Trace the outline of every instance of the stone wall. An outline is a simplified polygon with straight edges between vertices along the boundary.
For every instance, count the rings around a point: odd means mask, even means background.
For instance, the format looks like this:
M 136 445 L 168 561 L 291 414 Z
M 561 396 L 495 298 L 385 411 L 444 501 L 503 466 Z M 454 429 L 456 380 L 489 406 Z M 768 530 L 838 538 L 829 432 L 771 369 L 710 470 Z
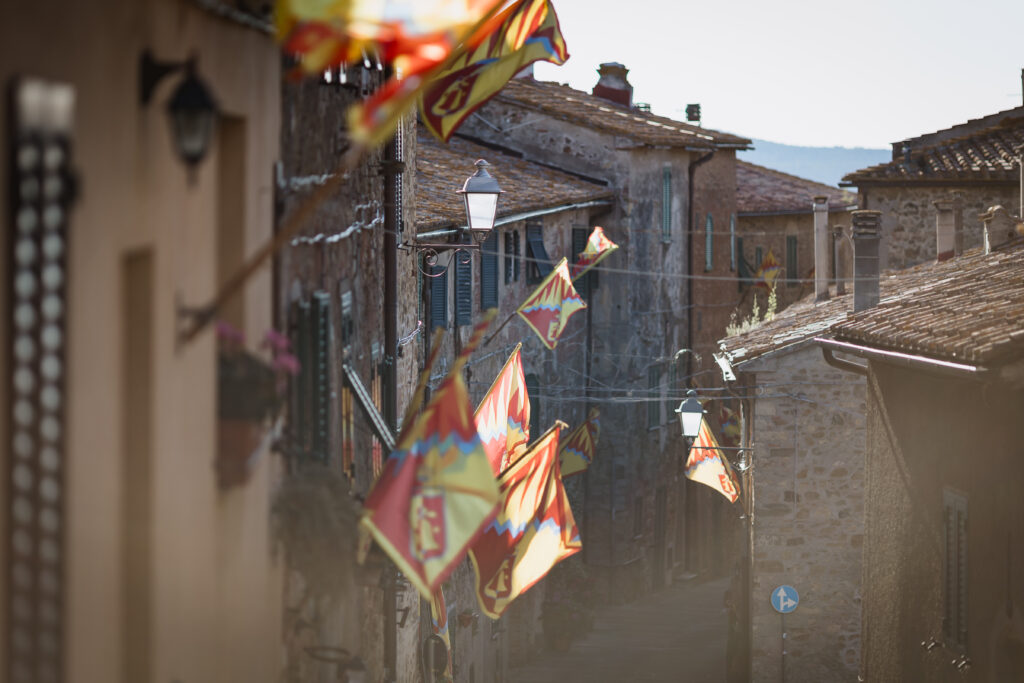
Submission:
M 787 680 L 812 681 L 846 681 L 856 679 L 860 654 L 861 550 L 863 541 L 863 486 L 865 447 L 865 383 L 863 377 L 840 371 L 826 364 L 817 345 L 805 345 L 788 352 L 743 364 L 745 384 L 765 387 L 753 402 L 754 491 L 752 593 L 752 668 L 754 681 L 778 681 L 781 668 L 783 620 L 770 604 L 770 593 L 781 584 L 792 585 L 800 594 L 799 608 L 785 616 Z
M 862 200 L 862 208 L 881 211 L 882 240 L 881 269 L 900 269 L 934 259 L 936 255 L 935 201 L 949 199 L 956 193 L 960 194 L 964 202 L 963 211 L 964 250 L 982 245 L 983 227 L 978 215 L 994 205 L 1002 205 L 1013 214 L 1019 211 L 1020 193 L 1017 183 L 1003 184 L 987 184 L 956 187 L 876 186 L 858 187 Z

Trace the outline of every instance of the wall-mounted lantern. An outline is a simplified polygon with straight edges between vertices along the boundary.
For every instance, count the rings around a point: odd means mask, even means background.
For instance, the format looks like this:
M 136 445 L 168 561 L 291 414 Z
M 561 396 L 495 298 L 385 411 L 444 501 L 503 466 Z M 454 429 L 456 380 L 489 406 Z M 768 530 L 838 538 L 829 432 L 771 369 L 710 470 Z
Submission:
M 173 93 L 167 105 L 167 110 L 175 151 L 190 170 L 194 169 L 208 153 L 215 130 L 218 113 L 217 105 L 207 86 L 197 74 L 195 57 L 179 62 L 158 62 L 147 49 L 141 56 L 139 73 L 140 101 L 144 107 L 152 99 L 155 88 L 165 77 L 179 71 L 185 71 L 185 76 Z
M 696 391 L 692 389 L 687 391 L 687 397 L 679 406 L 675 411 L 679 416 L 683 436 L 690 440 L 694 439 L 699 435 L 701 426 L 706 412 L 696 397 Z
M 469 261 L 469 251 L 479 249 L 481 244 L 486 241 L 494 227 L 499 195 L 503 193 L 495 178 L 488 172 L 489 163 L 481 159 L 475 162 L 476 172 L 467 179 L 458 193 L 463 195 L 466 214 L 466 224 L 465 228 L 434 231 L 417 235 L 413 243 L 404 245 L 425 253 L 426 264 L 431 267 L 436 265 L 438 253 L 444 251 L 464 252 L 463 255 L 456 254 L 464 264 Z M 446 243 L 423 241 L 446 236 L 450 241 Z M 428 270 L 424 274 L 435 277 L 443 273 L 433 273 Z

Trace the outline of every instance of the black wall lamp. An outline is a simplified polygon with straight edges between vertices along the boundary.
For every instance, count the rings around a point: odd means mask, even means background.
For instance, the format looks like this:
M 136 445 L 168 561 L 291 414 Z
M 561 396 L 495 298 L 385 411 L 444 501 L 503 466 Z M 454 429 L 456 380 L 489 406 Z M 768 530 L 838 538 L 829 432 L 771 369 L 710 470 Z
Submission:
M 217 105 L 205 83 L 198 77 L 195 56 L 180 62 L 162 62 L 155 59 L 149 50 L 145 50 L 140 57 L 139 72 L 140 104 L 144 107 L 148 105 L 158 84 L 167 76 L 184 70 L 185 76 L 173 93 L 166 106 L 175 150 L 191 172 L 208 153 L 215 129 L 218 116 Z

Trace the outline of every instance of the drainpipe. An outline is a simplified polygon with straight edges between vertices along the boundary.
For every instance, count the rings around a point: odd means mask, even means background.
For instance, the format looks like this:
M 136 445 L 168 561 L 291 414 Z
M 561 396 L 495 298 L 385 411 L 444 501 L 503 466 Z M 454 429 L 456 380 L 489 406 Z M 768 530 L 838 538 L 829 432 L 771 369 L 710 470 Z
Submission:
M 698 167 L 709 161 L 713 156 L 716 150 L 713 150 L 688 164 L 688 212 L 689 212 L 686 244 L 687 248 L 688 270 L 687 275 L 692 274 L 694 267 L 694 262 L 692 257 L 696 219 L 694 203 L 695 179 L 695 172 Z M 686 299 L 687 309 L 687 348 L 694 348 L 693 339 L 693 281 L 688 279 L 686 288 L 687 294 Z M 693 353 L 687 356 L 686 376 L 688 381 L 693 375 Z

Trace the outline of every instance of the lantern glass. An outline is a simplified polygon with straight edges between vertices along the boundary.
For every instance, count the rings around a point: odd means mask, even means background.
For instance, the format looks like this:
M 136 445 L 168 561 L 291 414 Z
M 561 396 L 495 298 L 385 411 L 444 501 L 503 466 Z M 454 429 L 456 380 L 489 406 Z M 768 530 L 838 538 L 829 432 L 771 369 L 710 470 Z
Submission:
M 459 192 L 464 194 L 468 228 L 475 239 L 479 242 L 485 241 L 494 226 L 496 215 L 498 197 L 502 192 L 496 180 L 490 174 L 487 169 L 489 165 L 486 161 L 481 159 L 474 163 L 477 169 L 475 173 L 466 180 L 463 187 Z
M 187 165 L 193 166 L 199 163 L 205 156 L 209 150 L 215 127 L 217 116 L 217 107 L 207 88 L 194 74 L 190 73 L 177 89 L 168 104 L 168 109 L 174 144 L 178 154 Z
M 696 398 L 696 392 L 692 390 L 687 392 L 687 397 L 675 411 L 679 415 L 683 437 L 695 438 L 699 435 L 701 426 L 705 413 L 700 403 Z

